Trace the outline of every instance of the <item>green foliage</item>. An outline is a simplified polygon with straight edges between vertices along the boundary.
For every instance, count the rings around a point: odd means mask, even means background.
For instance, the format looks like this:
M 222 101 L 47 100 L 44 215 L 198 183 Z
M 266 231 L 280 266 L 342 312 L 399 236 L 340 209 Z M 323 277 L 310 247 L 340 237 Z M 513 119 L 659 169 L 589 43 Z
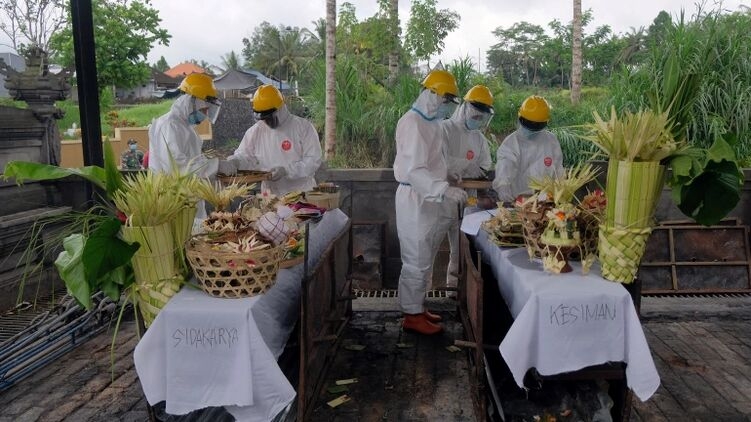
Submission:
M 148 126 L 154 118 L 158 117 L 168 112 L 174 100 L 165 100 L 158 103 L 153 103 L 143 104 L 121 108 L 115 111 L 118 122 L 127 122 L 127 124 L 119 124 L 113 125 L 109 113 L 103 109 L 101 110 L 100 121 L 102 125 L 102 132 L 103 136 L 113 136 L 115 127 L 131 126 L 140 127 Z M 79 107 L 70 100 L 57 102 L 56 106 L 60 108 L 64 111 L 64 118 L 58 121 L 58 127 L 63 131 L 72 127 L 74 122 L 80 129 L 80 120 Z
M 228 53 L 222 57 L 222 64 L 225 70 L 237 70 L 241 68 L 239 56 L 233 50 Z
M 126 2 L 115 0 L 92 1 L 92 10 L 94 23 L 95 51 L 97 62 L 97 81 L 100 91 L 112 86 L 130 88 L 145 82 L 150 76 L 150 68 L 145 59 L 155 44 L 169 45 L 170 36 L 166 30 L 160 28 L 161 19 L 157 9 L 152 8 L 150 0 L 134 0 Z M 66 27 L 51 37 L 50 44 L 54 60 L 64 66 L 70 67 L 74 65 L 73 37 L 71 20 L 69 19 Z
M 751 30 L 751 15 L 744 13 L 725 13 L 718 9 L 707 11 L 699 9 L 690 22 L 681 14 L 675 22 L 660 21 L 656 26 L 655 43 L 649 47 L 647 60 L 640 67 L 621 71 L 613 81 L 613 103 L 617 108 L 632 109 L 648 106 L 670 111 L 671 118 L 675 123 L 676 135 L 701 148 L 708 148 L 719 136 L 728 139 L 737 157 L 747 165 L 751 156 L 751 114 L 748 108 L 751 97 L 751 40 L 747 35 Z
M 671 160 L 672 176 L 668 182 L 670 186 L 673 200 L 682 212 L 699 223 L 707 226 L 716 224 L 737 206 L 739 202 L 744 181 L 744 177 L 736 162 L 734 152 L 728 143 L 722 138 L 718 137 L 709 149 L 704 151 L 694 147 L 683 151 Z
M 164 56 L 160 56 L 160 58 L 154 66 L 154 68 L 161 72 L 165 72 L 167 70 L 171 67 L 166 60 Z
M 445 46 L 444 40 L 450 32 L 457 28 L 461 18 L 459 14 L 454 11 L 447 9 L 437 10 L 437 0 L 413 0 L 410 12 L 410 18 L 407 24 L 405 43 L 406 48 L 413 54 L 416 59 L 428 60 L 433 54 L 440 54 Z
M 327 163 L 331 167 L 391 167 L 395 154 L 394 135 L 397 121 L 408 109 L 419 93 L 420 89 L 419 80 L 410 76 L 400 77 L 391 89 L 376 83 L 367 75 L 359 71 L 357 58 L 339 58 L 337 65 L 336 85 L 337 89 L 337 160 Z M 311 85 L 309 94 L 306 98 L 314 124 L 320 131 L 323 126 L 325 111 L 325 90 L 324 65 L 322 61 L 310 70 Z
M 128 263 L 140 245 L 125 243 L 119 236 L 120 221 L 112 216 L 112 211 L 96 205 L 86 213 L 81 213 L 72 219 L 68 231 L 74 230 L 62 240 L 63 251 L 55 262 L 61 277 L 75 298 L 88 310 L 91 306 L 90 294 L 100 289 L 114 300 L 119 299 L 120 294 L 134 281 Z M 6 180 L 13 178 L 19 185 L 28 180 L 54 180 L 74 175 L 82 177 L 105 191 L 108 197 L 112 198 L 123 186 L 122 176 L 117 168 L 117 161 L 110 143 L 104 142 L 104 168 L 95 166 L 76 168 L 62 168 L 34 162 L 11 161 L 6 165 L 3 177 Z M 35 242 L 31 242 L 31 253 L 25 253 L 28 258 L 37 248 Z
M 305 28 L 279 26 L 274 27 L 264 20 L 254 31 L 250 39 L 242 38 L 243 45 L 242 56 L 245 66 L 256 69 L 270 76 L 289 81 L 297 79 L 310 62 L 320 50 L 319 45 L 321 41 L 312 32 Z
M 571 23 L 564 25 L 557 19 L 548 23 L 549 33 L 541 26 L 524 21 L 515 23 L 507 28 L 499 27 L 492 31 L 498 42 L 487 51 L 487 64 L 490 73 L 501 76 L 505 81 L 514 86 L 566 87 L 570 86 L 573 28 Z M 591 85 L 599 85 L 607 82 L 612 74 L 621 64 L 617 60 L 625 45 L 623 38 L 613 32 L 609 26 L 599 26 L 590 33 L 586 30 L 587 24 L 593 20 L 592 10 L 587 10 L 582 14 L 583 32 L 583 83 Z

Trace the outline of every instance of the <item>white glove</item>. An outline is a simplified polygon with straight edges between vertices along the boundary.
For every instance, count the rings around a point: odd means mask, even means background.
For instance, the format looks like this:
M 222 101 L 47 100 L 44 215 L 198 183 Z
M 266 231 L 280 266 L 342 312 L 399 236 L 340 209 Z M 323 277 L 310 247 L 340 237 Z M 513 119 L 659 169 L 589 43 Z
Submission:
M 470 161 L 464 171 L 464 175 L 465 174 L 470 178 L 481 178 L 484 174 L 485 173 L 478 164 L 474 161 Z
M 467 201 L 468 197 L 467 193 L 462 189 L 454 187 L 448 187 L 444 193 L 444 198 L 453 201 L 463 204 Z
M 449 171 L 447 175 L 447 178 L 449 182 L 456 184 L 461 183 L 462 178 L 460 173 L 458 172 Z
M 237 174 L 238 168 L 238 163 L 234 160 L 219 160 L 218 173 L 230 176 Z
M 271 170 L 271 180 L 273 181 L 277 181 L 286 176 L 287 172 L 286 168 L 279 166 L 281 167 L 276 167 Z

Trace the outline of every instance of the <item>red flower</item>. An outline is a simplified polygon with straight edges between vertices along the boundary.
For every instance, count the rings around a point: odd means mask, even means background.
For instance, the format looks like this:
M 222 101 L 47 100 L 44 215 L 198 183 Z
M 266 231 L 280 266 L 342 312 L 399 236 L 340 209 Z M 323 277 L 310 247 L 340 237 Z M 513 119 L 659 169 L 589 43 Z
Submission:
M 125 224 L 127 220 L 127 216 L 121 211 L 120 210 L 116 210 L 116 218 L 123 224 Z

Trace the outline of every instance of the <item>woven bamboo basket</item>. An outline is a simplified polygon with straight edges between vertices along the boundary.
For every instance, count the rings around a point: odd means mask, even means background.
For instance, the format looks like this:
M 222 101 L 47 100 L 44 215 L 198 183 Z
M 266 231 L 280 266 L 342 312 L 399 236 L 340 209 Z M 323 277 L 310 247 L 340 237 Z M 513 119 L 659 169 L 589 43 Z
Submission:
M 274 285 L 283 253 L 283 247 L 281 246 L 241 254 L 230 252 L 215 250 L 212 244 L 194 237 L 186 243 L 186 255 L 195 275 L 204 291 L 211 296 L 223 298 L 237 298 L 254 296 L 265 293 Z

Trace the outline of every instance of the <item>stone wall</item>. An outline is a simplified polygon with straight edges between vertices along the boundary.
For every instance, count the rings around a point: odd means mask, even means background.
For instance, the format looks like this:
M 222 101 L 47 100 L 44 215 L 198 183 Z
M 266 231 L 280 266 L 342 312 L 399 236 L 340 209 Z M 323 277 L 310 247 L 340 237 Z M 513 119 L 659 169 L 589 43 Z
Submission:
M 213 147 L 217 149 L 222 149 L 230 144 L 238 145 L 244 134 L 255 122 L 252 113 L 249 99 L 245 98 L 228 98 L 222 100 L 222 106 L 215 125 L 214 124 L 213 143 Z

